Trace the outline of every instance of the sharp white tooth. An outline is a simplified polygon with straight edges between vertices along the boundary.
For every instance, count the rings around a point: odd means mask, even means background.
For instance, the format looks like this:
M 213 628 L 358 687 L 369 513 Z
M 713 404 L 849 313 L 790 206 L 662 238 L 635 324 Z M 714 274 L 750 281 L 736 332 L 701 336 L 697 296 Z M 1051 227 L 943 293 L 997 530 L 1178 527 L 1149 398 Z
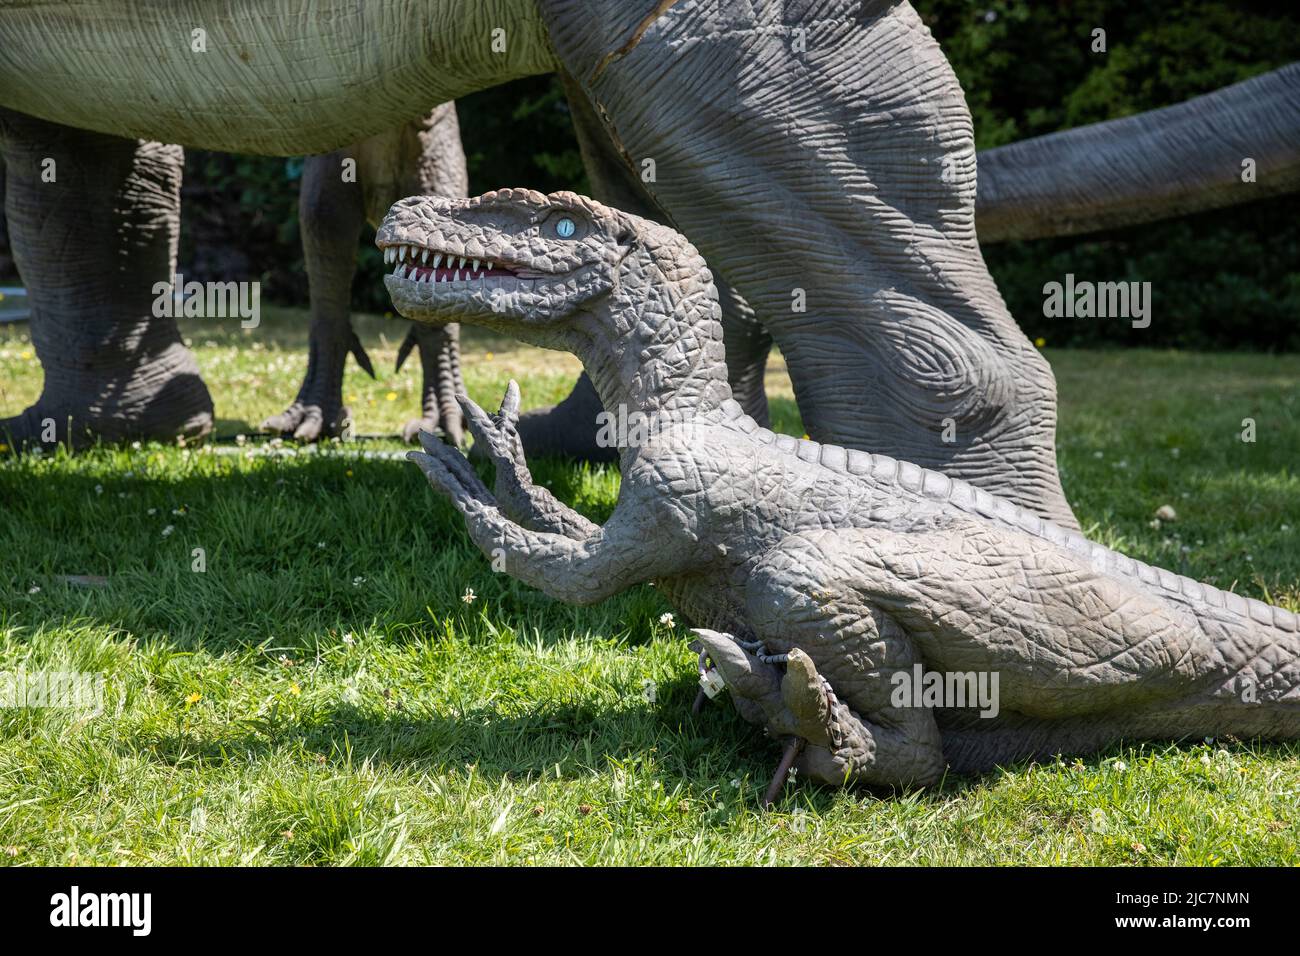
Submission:
M 472 272 L 479 272 L 480 260 L 474 259 L 472 262 Z
M 407 245 L 400 246 L 399 255 L 401 261 L 405 261 L 407 257 L 408 249 Z
M 466 259 L 462 256 L 463 257 L 459 257 L 459 262 L 458 267 L 463 269 L 466 263 Z
M 437 253 L 434 258 L 433 267 L 435 269 L 437 269 L 443 258 L 443 254 Z
M 427 264 L 430 252 L 428 249 L 424 249 L 421 254 L 421 261 L 426 264 Z
M 391 247 L 383 249 L 383 255 L 385 264 L 390 264 L 392 260 L 391 255 L 392 250 Z
M 491 270 L 495 268 L 494 262 L 490 261 L 487 264 L 487 270 Z

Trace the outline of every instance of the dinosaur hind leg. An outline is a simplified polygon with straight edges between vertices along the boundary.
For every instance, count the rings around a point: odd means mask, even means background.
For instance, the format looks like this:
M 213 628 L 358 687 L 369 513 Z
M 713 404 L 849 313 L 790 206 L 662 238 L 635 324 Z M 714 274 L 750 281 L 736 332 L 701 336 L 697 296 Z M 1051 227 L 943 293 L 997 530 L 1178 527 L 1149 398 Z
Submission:
M 300 194 L 299 216 L 305 264 L 309 282 L 311 316 L 308 367 L 295 401 L 284 411 L 265 420 L 260 428 L 309 442 L 339 434 L 348 415 L 342 399 L 344 365 L 350 351 L 373 376 L 371 365 L 350 324 L 350 296 L 358 238 L 365 219 L 359 183 L 344 179 L 344 161 L 353 158 L 346 149 L 327 154 L 308 158 L 304 166 Z
M 801 537 L 792 537 L 773 549 L 752 571 L 746 588 L 746 619 L 755 641 L 743 645 L 726 635 L 698 630 L 699 638 L 731 690 L 737 708 L 746 720 L 764 725 L 775 738 L 804 740 L 793 766 L 811 778 L 836 785 L 852 782 L 883 786 L 927 785 L 938 781 L 945 768 L 941 738 L 932 711 L 922 706 L 895 706 L 891 678 L 922 660 L 913 642 L 891 615 L 863 598 L 864 591 L 845 578 L 831 538 L 820 548 Z

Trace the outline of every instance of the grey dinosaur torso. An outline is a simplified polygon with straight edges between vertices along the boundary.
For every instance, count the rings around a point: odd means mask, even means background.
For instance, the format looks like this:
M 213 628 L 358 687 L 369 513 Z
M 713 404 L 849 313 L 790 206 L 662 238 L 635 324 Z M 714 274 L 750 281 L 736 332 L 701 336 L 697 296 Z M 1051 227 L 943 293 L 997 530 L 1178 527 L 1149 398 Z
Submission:
M 729 403 L 716 423 L 681 426 L 664 436 L 696 451 L 690 458 L 707 487 L 701 512 L 712 517 L 725 516 L 720 525 L 712 521 L 700 528 L 701 535 L 724 544 L 743 541 L 749 552 L 790 534 L 828 528 L 886 527 L 901 530 L 927 524 L 932 527 L 972 520 L 1023 533 L 1085 559 L 1095 571 L 1201 614 L 1296 631 L 1298 618 L 1291 612 L 1136 560 L 1050 522 L 1008 500 L 941 473 L 886 456 L 795 438 L 760 426 L 735 403 Z M 750 507 L 739 513 L 734 506 L 736 496 L 748 496 Z

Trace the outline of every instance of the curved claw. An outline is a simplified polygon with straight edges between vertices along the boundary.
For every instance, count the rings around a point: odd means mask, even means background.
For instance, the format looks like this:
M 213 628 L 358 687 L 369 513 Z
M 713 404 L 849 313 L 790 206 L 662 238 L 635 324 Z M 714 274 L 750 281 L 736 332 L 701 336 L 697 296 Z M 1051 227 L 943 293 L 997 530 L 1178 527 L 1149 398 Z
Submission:
M 495 498 L 469 463 L 461 453 L 428 431 L 419 431 L 418 439 L 428 457 L 437 461 L 473 497 L 486 504 L 495 504 Z M 420 453 L 412 452 L 407 455 L 408 459 L 415 460 L 412 456 Z
M 455 396 L 457 402 L 460 407 L 471 432 L 478 441 L 486 442 L 488 434 L 494 430 L 494 423 L 487 413 L 465 393 L 461 392 Z
M 297 441 L 314 442 L 322 438 L 341 434 L 346 422 L 351 420 L 350 410 L 345 406 L 338 408 L 337 412 L 327 415 L 325 407 L 317 404 L 296 401 L 282 413 L 268 417 L 259 426 L 259 430 L 291 437 Z
M 406 458 L 414 463 L 422 470 L 432 487 L 455 501 L 463 492 L 457 480 L 443 462 L 436 456 L 414 451 L 407 452 Z
M 511 428 L 517 423 L 521 398 L 519 386 L 513 378 L 509 382 L 498 412 L 493 416 L 488 414 L 464 392 L 456 393 L 456 400 L 475 434 L 479 438 L 478 429 L 485 431 L 498 431 L 504 427 Z
M 512 379 L 507 388 L 499 410 L 496 415 L 490 415 L 463 393 L 457 396 L 466 422 L 476 441 L 475 448 L 500 467 L 504 465 L 512 469 L 519 479 L 525 481 L 529 480 L 523 446 L 516 429 L 520 402 L 520 391 L 517 383 Z
M 825 747 L 831 744 L 830 726 L 831 722 L 831 710 L 822 679 L 808 655 L 798 648 L 792 648 L 788 655 L 786 673 L 782 679 L 781 694 L 783 703 L 792 716 L 799 736 L 812 744 Z
M 867 750 L 863 741 L 852 736 L 857 720 L 840 705 L 833 703 L 826 684 L 808 654 L 796 647 L 787 654 L 784 672 L 744 649 L 727 634 L 705 629 L 693 629 L 700 642 L 732 693 L 732 700 L 743 718 L 765 727 L 771 736 L 787 741 L 785 752 L 763 803 L 768 806 L 779 793 L 792 766 L 797 766 L 813 779 L 842 784 L 852 766 L 852 752 Z
M 415 347 L 418 342 L 413 325 L 408 331 L 400 346 L 396 357 L 395 372 L 400 372 L 403 365 Z
M 372 362 L 367 354 L 359 337 L 355 331 L 351 331 L 349 346 L 349 350 L 363 370 L 367 372 L 372 379 L 377 378 Z
M 519 415 L 521 399 L 520 387 L 515 380 L 510 379 L 498 413 L 498 419 L 503 422 L 507 422 L 513 425 L 517 423 Z
M 760 704 L 774 704 L 780 701 L 780 674 L 775 666 L 763 662 L 739 646 L 729 635 L 707 629 L 697 628 L 692 631 L 698 638 L 729 688 L 737 695 Z
M 494 502 L 479 482 L 466 484 L 454 463 L 442 456 L 411 451 L 405 456 L 421 469 L 434 490 L 445 497 L 463 516 L 468 517 L 486 505 L 491 506 Z

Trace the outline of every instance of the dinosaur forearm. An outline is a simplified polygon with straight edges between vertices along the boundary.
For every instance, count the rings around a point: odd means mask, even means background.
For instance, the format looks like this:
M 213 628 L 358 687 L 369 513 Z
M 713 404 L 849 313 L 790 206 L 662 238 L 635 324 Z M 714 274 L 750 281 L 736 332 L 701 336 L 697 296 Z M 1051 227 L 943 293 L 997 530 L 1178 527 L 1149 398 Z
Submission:
M 599 531 L 600 527 L 558 500 L 547 490 L 532 484 L 522 485 L 513 481 L 503 483 L 499 477 L 496 489 L 497 495 L 503 509 L 521 525 L 531 530 L 558 535 L 577 541 L 585 540 Z
M 521 460 L 513 462 L 498 462 L 495 493 L 502 510 L 518 524 L 532 531 L 554 534 L 575 540 L 586 540 L 599 532 L 599 526 L 559 500 L 548 490 L 535 484 L 525 463 Z
M 566 536 L 562 533 L 532 530 L 510 520 L 496 507 L 479 505 L 466 509 L 465 518 L 471 538 L 484 554 L 495 562 L 504 560 L 507 573 L 559 601 L 582 605 L 595 603 L 656 575 L 653 559 L 633 543 L 593 525 L 591 532 L 579 538 Z

